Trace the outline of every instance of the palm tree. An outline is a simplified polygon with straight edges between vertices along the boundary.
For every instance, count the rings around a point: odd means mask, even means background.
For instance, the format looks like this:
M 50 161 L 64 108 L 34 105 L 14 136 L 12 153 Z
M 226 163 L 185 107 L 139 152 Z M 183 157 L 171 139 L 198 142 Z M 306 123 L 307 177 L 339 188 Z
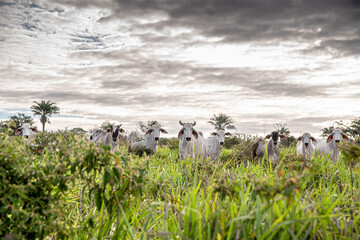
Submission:
M 275 129 L 281 134 L 286 135 L 284 136 L 289 136 L 290 132 L 289 128 L 286 127 L 287 123 L 276 123 Z
M 234 122 L 231 117 L 223 113 L 218 113 L 220 114 L 216 115 L 214 113 L 213 117 L 210 118 L 210 121 L 207 122 L 213 125 L 216 130 L 226 129 L 235 129 L 237 128 L 233 125 L 232 125 Z
M 321 137 L 322 135 L 322 137 L 326 137 L 328 136 L 333 132 L 334 128 L 334 126 L 329 126 L 327 129 L 326 127 L 320 130 L 321 131 L 322 131 Z
M 45 131 L 45 124 L 47 123 L 51 124 L 50 122 L 50 118 L 48 118 L 52 116 L 52 114 L 60 114 L 59 109 L 56 105 L 56 103 L 49 101 L 45 102 L 43 99 L 40 103 L 35 101 L 34 102 L 35 104 L 31 106 L 32 112 L 33 110 L 34 115 L 39 115 L 40 117 L 40 121 L 43 127 L 43 131 Z

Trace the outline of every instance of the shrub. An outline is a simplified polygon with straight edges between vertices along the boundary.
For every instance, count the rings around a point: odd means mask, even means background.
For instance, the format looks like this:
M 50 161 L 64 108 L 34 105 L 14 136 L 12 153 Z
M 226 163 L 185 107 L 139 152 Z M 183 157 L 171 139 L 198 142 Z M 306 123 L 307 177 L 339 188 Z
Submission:
M 172 150 L 178 150 L 179 148 L 179 141 L 180 141 L 179 139 L 174 137 L 175 138 L 170 138 L 168 141 L 168 147 Z
M 232 153 L 228 155 L 228 152 L 223 150 L 223 152 L 221 155 L 221 160 L 226 162 L 230 160 L 235 164 L 237 165 L 243 162 L 253 161 L 253 158 L 252 147 L 255 141 L 255 138 L 245 135 L 239 135 L 238 137 L 234 136 L 228 140 L 233 143 L 238 141 L 238 144 L 234 145 L 232 148 Z M 225 139 L 225 143 L 226 145 L 226 141 Z M 234 139 L 236 140 L 231 140 Z
M 61 225 L 62 213 L 61 207 L 65 204 L 60 194 L 54 194 L 55 192 L 64 191 L 64 183 L 67 177 L 64 173 L 62 168 L 58 163 L 50 161 L 42 165 L 29 153 L 26 145 L 20 143 L 21 139 L 17 138 L 10 138 L 4 135 L 0 135 L 0 194 L 1 198 L 0 217 L 0 237 L 20 239 L 33 239 L 37 238 L 41 239 L 55 231 L 58 233 L 58 237 L 61 238 L 66 234 L 66 229 Z

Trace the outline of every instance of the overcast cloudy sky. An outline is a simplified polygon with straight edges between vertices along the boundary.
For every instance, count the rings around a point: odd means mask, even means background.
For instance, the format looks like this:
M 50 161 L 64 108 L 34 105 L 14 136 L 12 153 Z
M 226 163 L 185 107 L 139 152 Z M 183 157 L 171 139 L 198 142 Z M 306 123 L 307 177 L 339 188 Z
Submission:
M 234 119 L 238 132 L 259 135 L 272 131 L 276 122 L 286 123 L 294 135 L 307 131 L 319 136 L 320 129 L 338 120 L 349 121 L 360 114 L 360 0 L 211 0 L 207 1 L 121 0 L 58 0 L 50 1 L 0 0 L 0 120 L 19 112 L 30 114 L 29 109 L 33 101 L 48 100 L 54 101 L 60 107 L 61 116 L 52 119 L 52 124 L 46 127 L 53 130 L 80 126 L 86 129 L 99 125 L 106 120 L 122 122 L 125 130 L 133 130 L 139 120 L 159 120 L 172 137 L 180 128 L 178 121 L 197 121 L 198 129 L 207 133 L 212 128 L 206 123 L 213 113 L 224 112 Z

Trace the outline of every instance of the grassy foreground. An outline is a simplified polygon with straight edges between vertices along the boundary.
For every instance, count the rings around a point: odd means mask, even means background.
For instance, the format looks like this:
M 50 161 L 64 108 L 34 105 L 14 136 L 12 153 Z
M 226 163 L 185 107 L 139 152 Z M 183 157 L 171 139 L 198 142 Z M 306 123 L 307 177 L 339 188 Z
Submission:
M 258 163 L 236 160 L 236 150 L 224 150 L 218 163 L 187 160 L 180 162 L 177 151 L 161 147 L 156 155 L 140 157 L 129 155 L 123 148 L 113 154 L 106 148 L 98 148 L 81 137 L 64 133 L 52 137 L 51 143 L 46 142 L 47 147 L 33 147 L 24 143 L 19 139 L 0 134 L 0 237 L 11 239 L 202 239 L 360 239 L 359 174 L 357 165 L 353 165 L 351 178 L 350 165 L 342 159 L 334 164 L 325 157 L 319 157 L 308 160 L 306 169 L 302 169 L 303 161 L 295 156 L 295 148 L 281 148 L 280 163 L 276 166 L 267 165 L 265 161 Z

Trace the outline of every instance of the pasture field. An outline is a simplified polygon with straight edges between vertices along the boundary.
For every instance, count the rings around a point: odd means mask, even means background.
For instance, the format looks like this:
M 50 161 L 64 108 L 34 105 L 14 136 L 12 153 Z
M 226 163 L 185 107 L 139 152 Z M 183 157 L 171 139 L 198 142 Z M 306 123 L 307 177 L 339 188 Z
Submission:
M 215 239 L 360 239 L 359 175 L 357 163 L 351 163 L 342 157 L 337 163 L 332 163 L 325 157 L 318 157 L 308 160 L 306 168 L 302 168 L 303 160 L 295 156 L 295 147 L 281 148 L 280 163 L 275 167 L 265 161 L 259 162 L 247 161 L 241 146 L 224 150 L 219 163 L 186 159 L 180 163 L 177 149 L 165 147 L 161 147 L 156 155 L 139 157 L 129 153 L 123 148 L 112 154 L 108 148 L 99 148 L 86 141 L 84 137 L 64 132 L 59 134 L 47 133 L 40 133 L 36 140 L 37 147 L 25 144 L 22 139 L 8 136 L 4 134 L 0 135 L 0 237 L 10 239 Z

